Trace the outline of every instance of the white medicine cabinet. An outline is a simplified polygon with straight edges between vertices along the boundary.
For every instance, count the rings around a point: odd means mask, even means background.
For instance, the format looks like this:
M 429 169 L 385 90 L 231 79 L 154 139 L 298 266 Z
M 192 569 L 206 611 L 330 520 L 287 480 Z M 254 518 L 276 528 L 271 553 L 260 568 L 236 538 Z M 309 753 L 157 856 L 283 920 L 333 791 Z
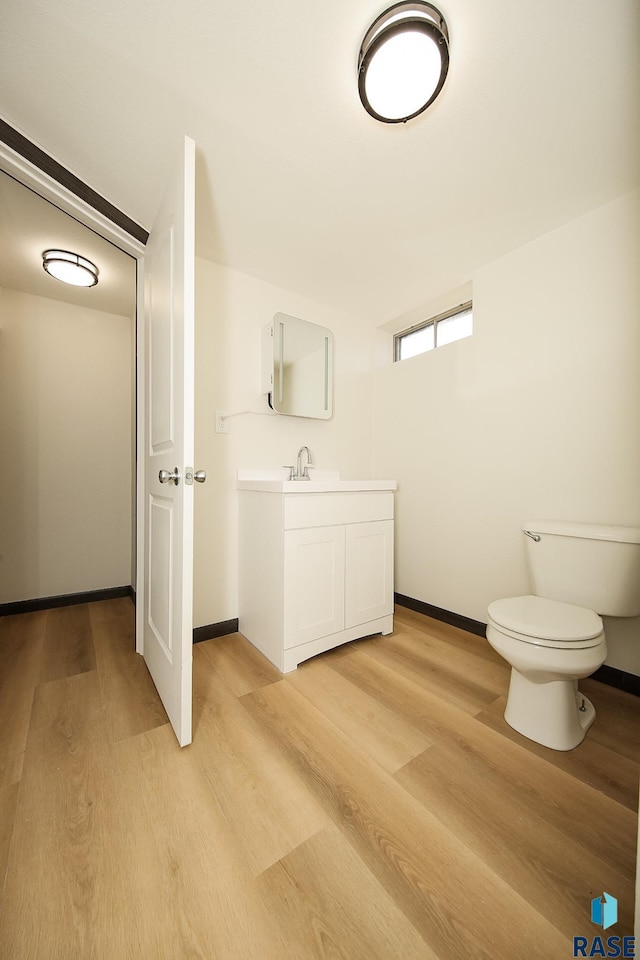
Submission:
M 263 393 L 268 394 L 270 406 L 279 414 L 317 419 L 330 419 L 333 411 L 333 334 L 328 328 L 282 313 L 276 313 L 272 322 L 263 327 L 262 346 L 263 370 Z

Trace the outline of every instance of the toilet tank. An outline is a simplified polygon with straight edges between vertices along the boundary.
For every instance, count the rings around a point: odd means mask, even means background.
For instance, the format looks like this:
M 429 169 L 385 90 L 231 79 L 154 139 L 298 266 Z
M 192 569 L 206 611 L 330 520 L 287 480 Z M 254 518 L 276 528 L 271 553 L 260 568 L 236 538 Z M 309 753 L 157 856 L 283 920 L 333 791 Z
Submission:
M 529 571 L 533 592 L 538 596 L 589 608 L 602 615 L 630 617 L 640 616 L 640 528 L 557 521 L 531 521 L 524 525 Z

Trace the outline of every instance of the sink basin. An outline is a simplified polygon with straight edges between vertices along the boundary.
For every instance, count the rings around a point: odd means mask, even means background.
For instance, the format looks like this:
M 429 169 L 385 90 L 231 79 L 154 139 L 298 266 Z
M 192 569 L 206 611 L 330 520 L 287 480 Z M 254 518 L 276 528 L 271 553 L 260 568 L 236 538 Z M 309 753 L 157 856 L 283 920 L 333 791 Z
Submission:
M 311 480 L 287 480 L 288 472 L 287 468 L 278 468 L 262 470 L 252 469 L 238 469 L 237 489 L 279 493 L 292 493 L 296 494 L 328 492 L 359 492 L 389 490 L 395 490 L 398 482 L 389 480 L 340 480 L 338 471 L 323 471 L 310 467 Z

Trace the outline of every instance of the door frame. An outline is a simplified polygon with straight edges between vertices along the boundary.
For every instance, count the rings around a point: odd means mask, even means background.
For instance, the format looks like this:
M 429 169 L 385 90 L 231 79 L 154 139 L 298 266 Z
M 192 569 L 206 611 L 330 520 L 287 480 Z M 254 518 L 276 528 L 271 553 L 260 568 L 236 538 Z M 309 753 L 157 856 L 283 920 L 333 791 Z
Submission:
M 140 320 L 143 314 L 144 272 L 145 248 L 143 243 L 94 207 L 85 199 L 60 183 L 55 178 L 0 139 L 0 169 L 81 223 L 131 256 L 136 260 L 136 314 L 135 318 L 136 336 L 136 472 L 136 513 L 135 522 L 136 548 L 136 594 L 144 584 L 144 475 L 142 455 L 144 451 L 145 378 L 144 361 L 144 325 Z M 136 652 L 143 653 L 143 638 L 142 621 L 144 604 L 136 602 L 135 607 L 135 622 Z M 38 147 L 43 156 L 46 152 Z

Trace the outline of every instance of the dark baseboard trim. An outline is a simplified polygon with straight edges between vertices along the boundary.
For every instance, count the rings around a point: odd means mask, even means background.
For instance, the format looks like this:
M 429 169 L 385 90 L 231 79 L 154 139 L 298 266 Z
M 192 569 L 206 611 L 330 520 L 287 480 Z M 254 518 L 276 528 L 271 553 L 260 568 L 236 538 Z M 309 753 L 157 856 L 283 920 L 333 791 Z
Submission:
M 395 593 L 394 598 L 396 604 L 449 624 L 481 637 L 486 637 L 486 624 L 467 617 L 401 594 Z
M 129 597 L 135 602 L 135 594 L 131 586 L 116 587 L 72 594 L 33 599 L 0 604 L 0 617 L 68 606 L 114 599 L 124 597 Z
M 479 636 L 486 637 L 486 624 L 409 597 L 398 594 L 394 594 L 396 604 L 457 627 Z M 602 665 L 590 678 L 640 697 L 640 677 L 607 665 Z
M 224 636 L 238 632 L 238 618 L 233 619 L 194 628 L 193 633 L 193 644 Z
M 0 140 L 14 151 L 86 203 L 106 217 L 145 246 L 149 235 L 147 231 L 86 184 L 3 120 L 0 118 Z
M 135 607 L 136 601 L 136 591 L 131 585 L 66 595 L 62 595 L 0 604 L 0 617 L 68 606 L 102 601 L 125 597 L 129 597 Z M 238 632 L 238 618 L 198 627 L 193 630 L 193 642 L 195 643 L 219 637 Z
M 601 667 L 589 678 L 624 691 L 634 695 L 640 697 L 640 677 L 605 664 Z

